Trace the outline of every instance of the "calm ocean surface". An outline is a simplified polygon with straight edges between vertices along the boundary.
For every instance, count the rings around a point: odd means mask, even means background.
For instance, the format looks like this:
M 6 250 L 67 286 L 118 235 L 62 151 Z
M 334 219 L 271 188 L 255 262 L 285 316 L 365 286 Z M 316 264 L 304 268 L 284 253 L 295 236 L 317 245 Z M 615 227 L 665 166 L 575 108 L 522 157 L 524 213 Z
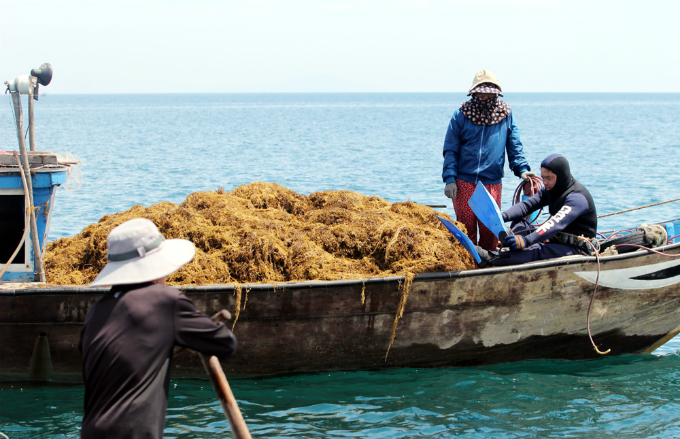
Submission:
M 181 202 L 192 192 L 234 188 L 255 181 L 274 182 L 304 194 L 322 190 L 351 190 L 397 202 L 410 200 L 424 204 L 449 204 L 443 193 L 441 174 L 443 140 L 451 114 L 466 98 L 463 93 L 392 94 L 42 95 L 36 105 L 37 149 L 77 155 L 81 160 L 82 188 L 77 191 L 58 190 L 49 239 L 74 235 L 104 215 L 162 201 Z M 535 361 L 486 367 L 426 370 L 412 369 L 366 372 L 335 372 L 232 381 L 232 387 L 254 437 L 358 437 L 365 438 L 440 437 L 680 437 L 680 339 L 676 338 L 651 355 L 612 357 L 583 362 Z M 574 176 L 591 190 L 600 215 L 678 197 L 680 182 L 676 159 L 680 156 L 680 94 L 505 94 L 513 109 L 529 163 L 537 172 L 542 159 L 552 153 L 562 153 L 569 159 Z M 82 386 L 26 387 L 26 383 L 0 384 L 0 431 L 12 438 L 78 438 L 83 392 Z M 208 381 L 173 380 L 165 434 L 169 438 L 222 438 L 227 425 Z M 680 202 L 601 219 L 600 230 L 627 228 L 680 217 Z M 0 112 L 0 149 L 18 149 L 9 96 Z M 503 208 L 509 207 L 518 179 L 505 170 Z

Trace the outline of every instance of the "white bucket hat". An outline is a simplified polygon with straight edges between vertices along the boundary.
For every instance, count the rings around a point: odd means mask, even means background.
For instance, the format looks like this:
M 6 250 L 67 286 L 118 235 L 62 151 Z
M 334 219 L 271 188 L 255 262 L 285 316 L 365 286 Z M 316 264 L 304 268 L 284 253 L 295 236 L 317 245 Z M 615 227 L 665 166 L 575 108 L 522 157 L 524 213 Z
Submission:
M 487 69 L 483 69 L 476 73 L 473 79 L 472 85 L 469 90 L 469 95 L 476 92 L 490 92 L 483 89 L 483 84 L 493 84 L 498 90 L 498 94 L 502 95 L 502 89 L 497 77 L 494 73 Z
M 168 276 L 193 259 L 195 252 L 195 248 L 192 242 L 182 239 L 174 239 L 166 240 L 153 223 L 147 219 L 137 218 L 125 222 L 114 228 L 109 234 L 107 240 L 108 245 L 107 264 L 90 285 L 90 287 L 108 285 L 133 284 L 147 282 Z

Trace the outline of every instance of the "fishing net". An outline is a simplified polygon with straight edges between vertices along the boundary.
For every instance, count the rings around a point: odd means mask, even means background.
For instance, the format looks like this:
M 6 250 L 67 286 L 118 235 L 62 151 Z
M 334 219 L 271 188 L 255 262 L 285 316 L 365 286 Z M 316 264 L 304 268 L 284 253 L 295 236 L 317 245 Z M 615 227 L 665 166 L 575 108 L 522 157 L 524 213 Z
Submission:
M 73 237 L 60 239 L 48 244 L 45 262 L 48 284 L 81 285 L 90 283 L 106 264 L 106 238 L 114 227 L 133 218 L 146 218 L 155 223 L 166 238 L 180 238 L 189 240 L 197 246 L 195 259 L 167 278 L 170 285 L 191 285 L 288 282 L 293 281 L 354 279 L 468 269 L 474 267 L 474 261 L 437 219 L 431 208 L 411 202 L 390 203 L 378 197 L 371 197 L 348 191 L 322 191 L 305 196 L 276 184 L 258 182 L 238 187 L 229 193 L 222 190 L 192 193 L 182 204 L 163 202 L 147 207 L 137 205 L 124 212 L 105 216 Z

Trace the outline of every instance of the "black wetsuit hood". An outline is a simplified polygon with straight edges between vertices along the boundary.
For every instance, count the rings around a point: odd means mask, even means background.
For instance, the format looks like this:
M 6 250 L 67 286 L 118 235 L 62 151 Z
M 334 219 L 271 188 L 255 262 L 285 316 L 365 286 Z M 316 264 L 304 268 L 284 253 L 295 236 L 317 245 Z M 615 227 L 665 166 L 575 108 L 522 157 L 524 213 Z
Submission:
M 579 217 L 565 228 L 564 232 L 580 236 L 595 237 L 597 232 L 597 216 L 594 202 L 588 190 L 572 176 L 569 164 L 566 158 L 560 154 L 554 154 L 549 156 L 541 162 L 541 167 L 549 170 L 556 175 L 556 182 L 554 186 L 551 190 L 547 191 L 549 212 L 551 215 L 555 215 L 564 205 L 566 198 L 570 193 L 574 192 L 582 194 L 586 199 L 588 203 L 589 211 Z

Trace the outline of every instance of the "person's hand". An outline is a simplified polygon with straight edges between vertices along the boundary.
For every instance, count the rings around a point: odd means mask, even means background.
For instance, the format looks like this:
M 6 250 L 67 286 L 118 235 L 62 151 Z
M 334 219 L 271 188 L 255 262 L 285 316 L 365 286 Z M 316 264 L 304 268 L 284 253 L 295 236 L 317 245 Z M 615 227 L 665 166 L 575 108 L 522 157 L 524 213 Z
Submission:
M 529 171 L 524 171 L 523 173 L 522 171 L 520 178 L 522 178 L 524 180 L 529 180 L 530 177 L 537 177 L 537 175 L 535 172 Z
M 522 236 L 518 235 L 509 235 L 504 238 L 504 247 L 508 247 L 512 250 L 521 250 L 526 248 L 526 241 Z
M 447 197 L 453 200 L 456 198 L 457 192 L 457 186 L 456 182 L 451 182 L 453 183 L 449 183 L 445 186 L 445 190 L 444 192 L 446 196 Z

